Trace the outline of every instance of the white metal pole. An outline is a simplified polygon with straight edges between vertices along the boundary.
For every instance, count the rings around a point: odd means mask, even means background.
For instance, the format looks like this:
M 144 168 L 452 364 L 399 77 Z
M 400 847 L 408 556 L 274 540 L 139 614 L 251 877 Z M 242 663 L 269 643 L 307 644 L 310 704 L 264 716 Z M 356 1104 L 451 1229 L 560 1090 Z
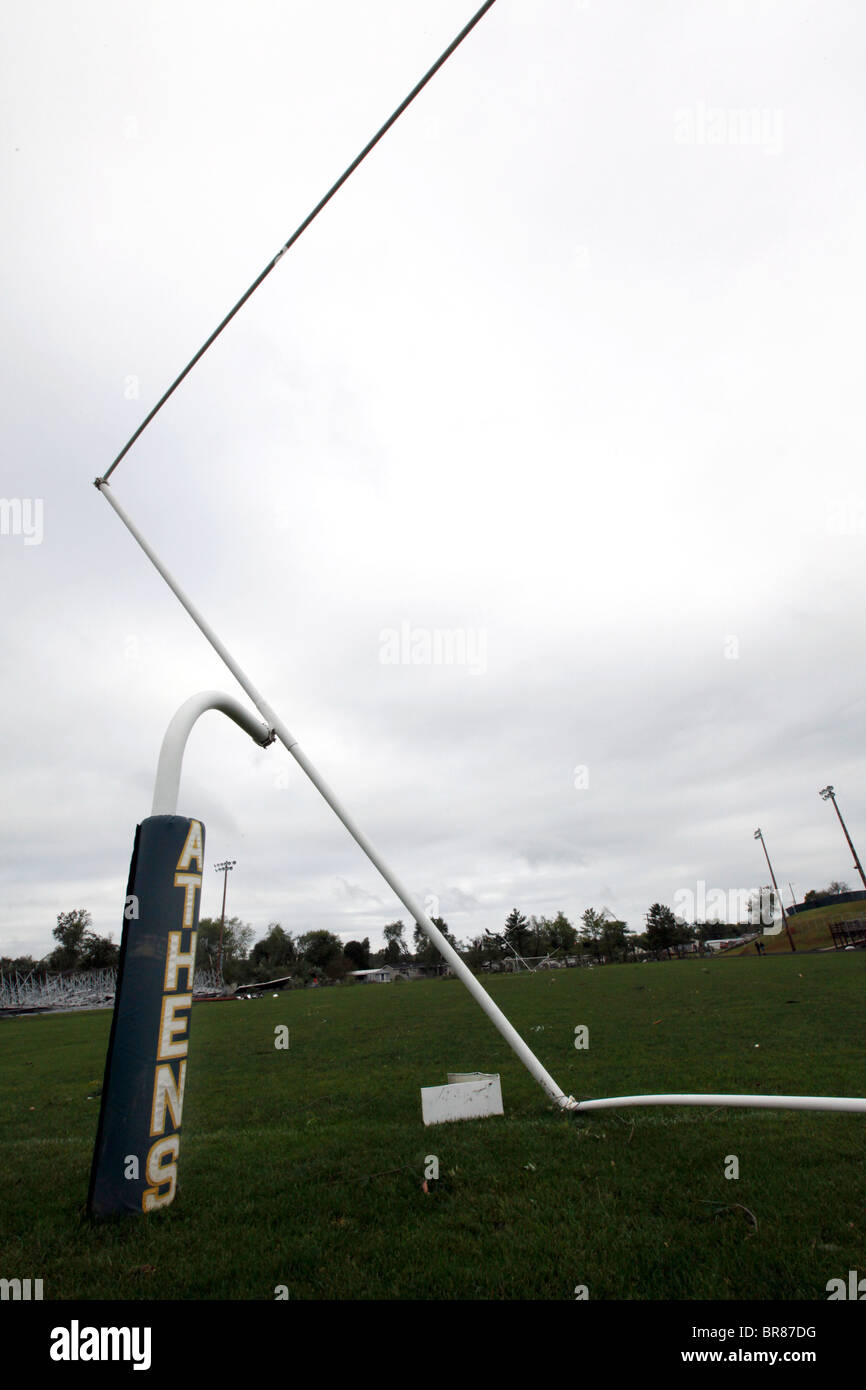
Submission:
M 168 726 L 161 748 L 156 775 L 151 815 L 175 815 L 176 811 L 183 756 L 189 735 L 197 719 L 208 710 L 216 710 L 228 716 L 260 746 L 265 747 L 274 740 L 269 726 L 260 723 L 233 697 L 218 691 L 210 690 L 194 695 L 179 708 Z
M 421 927 L 534 1078 L 557 1104 L 566 1109 L 576 1109 L 577 1102 L 563 1092 L 421 907 L 381 857 L 299 747 L 298 743 L 232 657 L 196 607 L 184 593 L 118 502 L 105 479 L 96 478 L 95 485 L 112 507 L 211 645 L 227 666 L 267 722 L 269 727 L 292 755 L 411 915 L 414 921 Z
M 581 1101 L 574 1108 L 579 1112 L 641 1106 L 668 1105 L 791 1109 L 866 1112 L 866 1098 L 813 1097 L 808 1096 L 707 1094 L 692 1094 L 685 1093 L 617 1097 L 604 1099 Z

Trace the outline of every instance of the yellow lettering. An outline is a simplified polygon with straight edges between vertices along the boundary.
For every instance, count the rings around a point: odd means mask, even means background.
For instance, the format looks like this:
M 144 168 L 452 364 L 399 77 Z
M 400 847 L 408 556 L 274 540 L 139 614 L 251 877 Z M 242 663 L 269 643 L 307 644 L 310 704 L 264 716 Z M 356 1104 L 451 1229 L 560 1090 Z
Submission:
M 169 1205 L 174 1200 L 177 1177 L 177 1168 L 176 1163 L 179 1152 L 179 1135 L 174 1135 L 158 1140 L 151 1148 L 147 1156 L 146 1173 L 148 1180 L 152 1185 L 142 1193 L 142 1208 L 145 1212 Z M 160 1193 L 159 1188 L 168 1183 L 168 1191 Z
M 181 952 L 180 947 L 182 932 L 169 932 L 164 985 L 164 991 L 173 993 L 178 987 L 178 974 L 180 970 L 187 970 L 186 987 L 189 990 L 193 989 L 197 932 L 192 932 L 189 951 L 185 953 Z
M 173 1128 L 179 1129 L 181 1124 L 187 1060 L 181 1060 L 177 1081 L 170 1065 L 166 1064 L 158 1065 L 155 1072 L 150 1133 L 152 1137 L 163 1134 L 166 1127 L 166 1108 L 170 1113 Z
M 201 886 L 202 878 L 201 874 L 194 874 L 176 873 L 174 877 L 174 887 L 183 887 L 185 891 L 185 898 L 182 924 L 183 928 L 192 928 L 194 920 L 195 893 Z
M 190 1008 L 192 1003 L 192 993 L 168 995 L 163 997 L 159 1032 L 159 1047 L 157 1055 L 157 1061 L 186 1057 L 188 1049 L 188 1039 L 174 1040 L 174 1034 L 184 1034 L 189 1024 L 189 1016 L 178 1018 L 174 1016 L 178 1010 Z
M 188 870 L 192 861 L 196 859 L 200 873 L 203 872 L 203 833 L 201 823 L 194 820 L 190 822 L 190 828 L 179 860 L 176 867 L 178 871 Z

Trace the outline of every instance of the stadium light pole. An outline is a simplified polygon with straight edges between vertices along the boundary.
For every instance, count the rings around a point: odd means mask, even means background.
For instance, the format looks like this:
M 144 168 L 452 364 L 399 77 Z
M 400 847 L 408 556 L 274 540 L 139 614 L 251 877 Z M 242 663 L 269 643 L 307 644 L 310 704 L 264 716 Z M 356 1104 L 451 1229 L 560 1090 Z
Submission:
M 775 877 L 760 827 L 754 833 L 754 838 L 760 840 L 764 851 L 773 884 L 781 910 L 786 932 L 792 952 L 797 951 L 789 927 L 787 914 L 784 905 Z
M 236 861 L 225 861 L 214 866 L 216 870 L 224 872 L 224 883 L 220 929 L 218 960 L 218 972 L 220 980 L 222 981 L 222 955 L 227 883 L 227 873 L 236 866 Z
M 837 804 L 833 786 L 829 785 L 820 790 L 819 794 L 824 801 L 832 800 L 836 812 L 855 862 L 856 868 L 866 889 L 866 878 L 860 861 Z

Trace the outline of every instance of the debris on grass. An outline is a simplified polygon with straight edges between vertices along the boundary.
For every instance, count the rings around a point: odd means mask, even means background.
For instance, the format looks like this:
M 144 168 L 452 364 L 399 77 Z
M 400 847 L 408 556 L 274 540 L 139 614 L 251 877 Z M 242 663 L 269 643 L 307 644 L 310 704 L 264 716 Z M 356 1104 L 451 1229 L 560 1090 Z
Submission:
M 739 1203 L 724 1204 L 706 1199 L 700 1199 L 703 1204 L 714 1207 L 712 1215 L 716 1217 L 738 1210 L 742 1211 L 746 1216 L 752 1227 L 750 1235 L 758 1230 L 758 1224 L 757 1219 L 753 1212 L 743 1204 Z

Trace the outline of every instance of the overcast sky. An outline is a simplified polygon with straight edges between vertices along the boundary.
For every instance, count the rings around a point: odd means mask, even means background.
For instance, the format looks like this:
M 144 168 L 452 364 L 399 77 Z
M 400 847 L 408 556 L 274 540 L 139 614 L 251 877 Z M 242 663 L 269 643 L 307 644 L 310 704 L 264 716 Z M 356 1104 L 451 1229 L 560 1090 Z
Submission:
M 511 908 L 547 915 L 605 906 L 639 932 L 649 905 L 718 890 L 730 896 L 769 881 L 754 828 L 761 827 L 786 899 L 840 878 L 859 886 L 839 824 L 817 790 L 832 781 L 856 845 L 866 847 L 864 324 L 866 10 L 855 0 L 501 0 L 248 303 L 111 476 L 112 490 L 395 871 L 462 941 L 500 927 Z M 46 953 L 58 912 L 85 906 L 98 932 L 118 937 L 135 825 L 149 813 L 160 741 L 176 708 L 196 691 L 217 687 L 248 701 L 93 484 L 190 356 L 472 13 L 472 0 L 251 0 L 247 4 L 37 0 L 0 15 L 3 306 L 2 767 L 0 954 Z M 207 827 L 202 915 L 219 915 L 222 878 L 211 866 L 235 858 L 227 907 L 263 935 L 270 922 L 381 942 L 383 925 L 407 914 L 281 745 L 262 751 L 220 714 L 208 713 L 190 736 L 178 809 Z

